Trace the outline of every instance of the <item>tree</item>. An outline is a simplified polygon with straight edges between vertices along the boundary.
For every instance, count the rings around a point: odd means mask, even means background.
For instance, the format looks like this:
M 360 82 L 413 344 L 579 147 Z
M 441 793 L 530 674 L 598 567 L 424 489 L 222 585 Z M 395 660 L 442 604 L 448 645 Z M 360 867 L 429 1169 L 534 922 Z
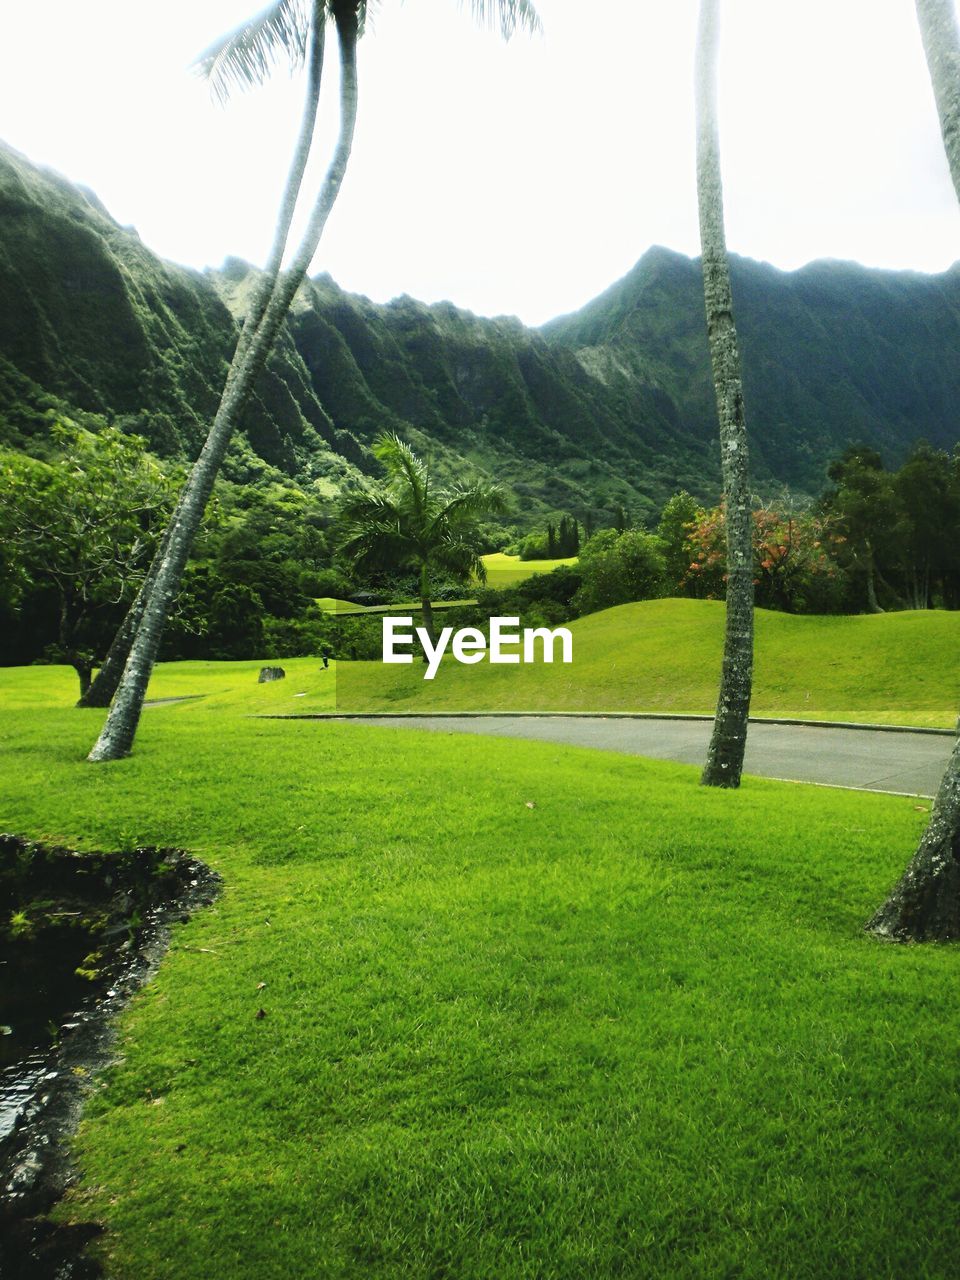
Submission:
M 828 467 L 828 475 L 834 486 L 824 495 L 822 506 L 835 517 L 837 531 L 844 540 L 842 559 L 851 569 L 862 576 L 868 611 L 876 613 L 883 612 L 876 589 L 881 586 L 888 602 L 895 602 L 896 594 L 884 576 L 884 570 L 891 567 L 898 514 L 889 474 L 885 470 L 880 455 L 867 446 L 855 445 L 848 448 Z
M 346 496 L 341 503 L 341 552 L 360 570 L 405 570 L 417 573 L 424 625 L 432 641 L 435 637 L 432 601 L 432 582 L 438 571 L 465 583 L 473 576 L 485 583 L 486 577 L 478 518 L 489 513 L 502 513 L 507 506 L 500 487 L 482 482 L 448 491 L 433 488 L 428 467 L 397 435 L 381 434 L 372 450 L 388 473 L 385 482 Z
M 960 742 L 959 738 L 942 778 L 927 827 L 910 864 L 884 904 L 864 926 L 878 937 L 894 941 L 954 940 L 960 937 Z M 951 0 L 917 0 L 916 8 L 939 114 L 946 153 L 957 194 L 960 201 L 960 34 Z
M 957 487 L 955 471 L 948 454 L 931 448 L 926 442 L 918 442 L 905 462 L 892 478 L 892 489 L 903 517 L 899 535 L 905 571 L 904 591 L 909 607 L 916 609 L 931 608 L 937 601 L 949 607 L 955 598 L 960 560 L 957 543 L 957 532 L 960 527 L 960 492 Z
M 54 426 L 52 436 L 58 451 L 51 464 L 13 453 L 0 457 L 0 533 L 12 574 L 10 582 L 21 597 L 31 589 L 50 590 L 56 602 L 57 640 L 47 648 L 47 657 L 72 665 L 79 677 L 81 697 L 88 687 L 102 632 L 102 623 L 142 580 L 171 506 L 171 485 L 165 473 L 145 454 L 145 441 L 106 427 L 98 436 L 67 423 Z
M 834 611 L 838 600 L 838 567 L 833 557 L 839 545 L 828 518 L 797 508 L 788 500 L 781 505 L 760 507 L 752 512 L 754 589 L 758 606 L 790 612 L 821 612 L 832 603 Z M 698 598 L 721 599 L 725 595 L 728 580 L 726 554 L 725 513 L 723 506 L 698 512 L 695 520 L 688 525 L 683 545 L 688 565 L 680 581 L 681 590 Z
M 722 670 L 717 709 L 707 759 L 701 780 L 704 785 L 738 787 L 741 777 L 752 688 L 753 642 L 753 601 L 752 534 L 747 441 L 740 359 L 725 234 L 716 103 L 716 67 L 718 52 L 718 0 L 701 0 L 697 53 L 696 90 L 697 122 L 697 182 L 706 318 L 720 430 L 721 460 L 726 509 L 727 573 L 726 618 Z
M 663 547 L 668 588 L 670 592 L 679 592 L 690 565 L 690 558 L 687 543 L 691 531 L 703 515 L 700 505 L 686 490 L 681 490 L 670 498 L 663 508 L 656 531 Z
M 103 729 L 88 758 L 92 762 L 117 759 L 130 753 L 162 636 L 209 495 L 246 400 L 273 347 L 277 333 L 308 270 L 341 187 L 352 148 L 358 101 L 356 46 L 366 17 L 366 0 L 314 0 L 308 7 L 303 0 L 279 0 L 268 9 L 233 33 L 202 57 L 200 65 L 221 97 L 233 87 L 263 82 L 278 57 L 287 56 L 295 66 L 308 62 L 307 94 L 299 138 L 282 200 L 274 242 L 267 266 L 254 289 L 211 431 L 182 492 L 147 593 L 139 605 L 139 617 L 115 697 Z M 281 268 L 314 134 L 328 15 L 335 27 L 340 57 L 340 128 L 336 146 L 301 242 L 286 270 Z M 472 0 L 474 13 L 491 21 L 497 16 L 505 38 L 519 25 L 536 30 L 540 23 L 531 0 Z
M 615 529 L 606 529 L 595 534 L 582 548 L 578 567 L 582 577 L 582 583 L 573 600 L 573 604 L 578 614 L 585 614 L 629 602 L 646 600 L 661 595 L 664 587 L 665 563 L 662 545 L 658 538 L 642 530 L 628 530 L 619 534 Z

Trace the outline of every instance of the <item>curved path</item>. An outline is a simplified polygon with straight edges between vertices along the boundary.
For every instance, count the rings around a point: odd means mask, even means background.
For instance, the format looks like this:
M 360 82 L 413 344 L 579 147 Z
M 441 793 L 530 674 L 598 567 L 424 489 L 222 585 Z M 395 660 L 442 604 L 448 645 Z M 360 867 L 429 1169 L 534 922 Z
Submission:
M 932 797 L 956 740 L 952 734 L 754 722 L 750 726 L 744 772 L 770 778 Z M 445 732 L 470 733 L 562 743 L 699 765 L 703 764 L 713 720 L 564 716 L 406 716 L 362 717 L 362 723 L 395 728 L 418 728 Z

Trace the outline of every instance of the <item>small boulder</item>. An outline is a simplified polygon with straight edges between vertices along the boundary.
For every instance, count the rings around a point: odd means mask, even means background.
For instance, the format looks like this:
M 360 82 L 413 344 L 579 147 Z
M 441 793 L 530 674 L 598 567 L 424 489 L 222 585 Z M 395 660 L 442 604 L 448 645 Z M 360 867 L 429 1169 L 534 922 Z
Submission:
M 261 668 L 258 679 L 258 683 L 264 683 L 284 679 L 286 673 L 282 667 L 268 667 Z

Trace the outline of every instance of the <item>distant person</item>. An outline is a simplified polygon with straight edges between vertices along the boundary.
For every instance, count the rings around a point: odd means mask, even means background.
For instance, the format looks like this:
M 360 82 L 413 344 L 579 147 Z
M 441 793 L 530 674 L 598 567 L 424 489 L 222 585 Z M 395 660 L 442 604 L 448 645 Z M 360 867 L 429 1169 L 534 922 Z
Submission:
M 324 670 L 328 669 L 329 665 L 329 661 L 333 654 L 332 648 L 328 644 L 324 644 L 321 648 L 320 654 Z

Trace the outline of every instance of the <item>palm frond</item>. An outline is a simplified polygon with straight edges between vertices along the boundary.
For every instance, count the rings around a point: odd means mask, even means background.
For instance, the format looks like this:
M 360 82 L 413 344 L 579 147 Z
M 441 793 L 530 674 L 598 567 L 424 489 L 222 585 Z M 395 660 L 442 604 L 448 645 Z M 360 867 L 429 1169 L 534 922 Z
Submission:
M 473 575 L 485 582 L 485 567 L 474 542 L 455 538 L 445 538 L 437 541 L 431 548 L 429 558 L 431 564 L 463 582 Z
M 409 562 L 412 550 L 410 542 L 398 524 L 370 522 L 353 528 L 342 537 L 339 544 L 340 551 L 359 569 L 390 569 L 404 566 Z
M 478 22 L 491 27 L 498 25 L 503 38 L 508 41 L 517 29 L 525 30 L 533 34 L 540 34 L 544 28 L 532 0 L 470 0 L 471 11 Z
M 243 89 L 262 84 L 280 62 L 287 60 L 292 70 L 298 69 L 304 62 L 311 21 L 311 6 L 304 0 L 278 0 L 272 5 L 214 44 L 197 59 L 196 68 L 209 81 L 212 92 L 224 103 L 235 89 Z
M 368 522 L 386 524 L 400 522 L 400 512 L 390 496 L 381 490 L 362 489 L 345 493 L 340 503 L 339 514 L 346 528 Z
M 507 496 L 502 487 L 496 484 L 488 484 L 481 481 L 467 487 L 460 487 L 454 490 L 439 514 L 440 518 L 451 524 L 464 519 L 470 519 L 489 514 L 505 514 L 509 508 Z
M 422 512 L 426 507 L 428 491 L 428 474 L 426 465 L 405 441 L 393 433 L 383 433 L 375 440 L 372 451 L 388 472 L 391 482 L 398 482 L 407 490 L 416 510 Z

